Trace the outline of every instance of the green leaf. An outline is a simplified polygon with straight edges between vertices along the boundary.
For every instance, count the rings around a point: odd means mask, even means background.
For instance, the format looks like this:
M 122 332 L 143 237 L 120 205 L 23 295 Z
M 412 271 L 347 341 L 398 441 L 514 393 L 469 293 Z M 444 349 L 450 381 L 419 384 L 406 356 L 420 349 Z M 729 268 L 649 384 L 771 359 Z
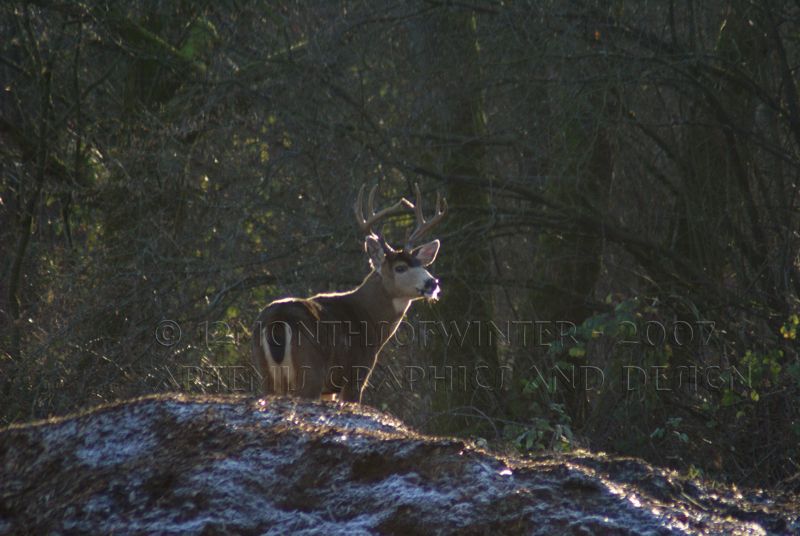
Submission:
M 569 349 L 569 355 L 573 357 L 581 357 L 585 355 L 587 350 L 583 347 L 579 346 L 576 346 Z

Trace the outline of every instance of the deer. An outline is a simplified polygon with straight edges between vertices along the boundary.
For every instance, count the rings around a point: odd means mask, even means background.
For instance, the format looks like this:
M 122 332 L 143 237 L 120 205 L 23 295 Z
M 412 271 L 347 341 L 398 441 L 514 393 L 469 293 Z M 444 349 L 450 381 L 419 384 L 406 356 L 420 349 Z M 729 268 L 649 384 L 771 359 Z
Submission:
M 365 237 L 364 244 L 371 270 L 356 288 L 342 292 L 320 293 L 307 298 L 290 297 L 276 300 L 268 304 L 259 314 L 252 331 L 252 361 L 260 381 L 261 391 L 266 394 L 287 395 L 310 399 L 338 396 L 340 401 L 360 403 L 382 349 L 394 335 L 413 302 L 420 300 L 437 301 L 441 292 L 440 281 L 427 270 L 436 259 L 440 246 L 438 239 L 416 246 L 419 241 L 441 222 L 447 212 L 447 201 L 437 192 L 434 216 L 426 220 L 422 208 L 422 196 L 419 185 L 415 184 L 415 204 L 403 197 L 390 207 L 375 211 L 376 184 L 370 191 L 364 213 L 365 184 L 361 186 L 353 207 L 357 223 Z M 410 210 L 414 212 L 416 227 L 407 232 L 403 246 L 397 250 L 391 246 L 377 227 L 382 220 Z

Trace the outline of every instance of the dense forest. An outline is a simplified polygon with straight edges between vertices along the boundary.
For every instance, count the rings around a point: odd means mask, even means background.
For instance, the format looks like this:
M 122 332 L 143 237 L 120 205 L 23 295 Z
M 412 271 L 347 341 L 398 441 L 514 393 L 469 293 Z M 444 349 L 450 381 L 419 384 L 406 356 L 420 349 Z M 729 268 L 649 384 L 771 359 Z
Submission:
M 254 387 L 249 362 L 251 326 L 261 307 L 277 297 L 353 288 L 370 270 L 351 206 L 362 184 L 379 185 L 382 204 L 413 195 L 416 182 L 427 200 L 445 195 L 450 213 L 437 230 L 442 246 L 433 270 L 443 286 L 439 303 L 417 304 L 382 356 L 364 400 L 426 432 L 469 436 L 524 451 L 584 448 L 637 456 L 699 476 L 754 485 L 800 487 L 800 359 L 796 340 L 800 316 L 800 5 L 784 0 L 544 1 L 126 1 L 3 2 L 0 19 L 0 425 L 64 413 L 107 401 L 163 391 L 217 393 L 249 391 Z M 399 241 L 413 214 L 389 221 L 387 238 Z

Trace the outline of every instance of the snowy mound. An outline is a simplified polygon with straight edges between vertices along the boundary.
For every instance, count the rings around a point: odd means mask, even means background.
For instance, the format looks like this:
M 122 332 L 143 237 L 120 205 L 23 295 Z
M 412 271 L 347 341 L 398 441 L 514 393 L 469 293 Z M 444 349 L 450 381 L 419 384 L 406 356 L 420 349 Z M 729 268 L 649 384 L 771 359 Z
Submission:
M 732 490 L 708 488 L 638 461 L 593 455 L 560 457 L 550 456 L 529 460 L 502 458 L 458 440 L 419 435 L 391 417 L 368 408 L 284 399 L 196 398 L 172 395 L 146 398 L 96 409 L 81 415 L 0 430 L 0 534 L 65 532 L 210 534 L 219 533 L 392 533 L 401 534 L 462 532 L 473 533 L 669 534 L 694 533 L 766 534 L 800 532 L 800 519 L 784 497 L 779 504 L 763 494 L 742 495 Z

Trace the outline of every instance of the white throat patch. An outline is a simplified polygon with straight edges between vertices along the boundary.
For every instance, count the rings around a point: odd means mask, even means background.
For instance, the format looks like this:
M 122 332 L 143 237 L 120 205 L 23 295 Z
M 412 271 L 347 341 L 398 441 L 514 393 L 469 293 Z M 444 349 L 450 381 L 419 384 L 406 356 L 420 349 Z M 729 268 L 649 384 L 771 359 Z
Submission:
M 393 298 L 392 303 L 396 314 L 400 315 L 405 313 L 409 306 L 411 301 L 409 298 Z

